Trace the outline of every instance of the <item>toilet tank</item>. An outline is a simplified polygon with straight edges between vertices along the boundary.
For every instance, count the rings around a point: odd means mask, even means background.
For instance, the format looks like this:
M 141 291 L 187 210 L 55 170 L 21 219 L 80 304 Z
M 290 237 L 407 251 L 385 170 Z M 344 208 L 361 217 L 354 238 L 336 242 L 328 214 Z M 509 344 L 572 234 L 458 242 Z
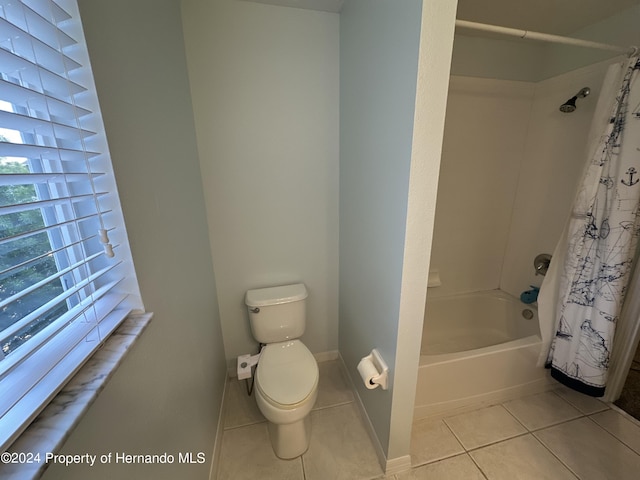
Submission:
M 267 344 L 298 338 L 304 333 L 306 317 L 306 299 L 308 295 L 305 284 L 294 284 L 281 286 L 250 290 L 246 292 L 245 301 L 248 309 L 251 328 L 254 338 L 259 342 Z

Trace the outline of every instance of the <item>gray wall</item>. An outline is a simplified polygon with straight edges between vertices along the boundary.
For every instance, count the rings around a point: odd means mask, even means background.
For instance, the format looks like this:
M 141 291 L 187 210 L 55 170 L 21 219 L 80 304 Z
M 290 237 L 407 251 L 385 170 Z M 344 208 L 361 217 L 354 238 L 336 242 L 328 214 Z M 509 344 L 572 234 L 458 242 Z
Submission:
M 340 20 L 340 232 L 339 350 L 355 383 L 384 453 L 388 453 L 393 386 L 386 392 L 379 389 L 369 391 L 364 387 L 356 369 L 359 359 L 376 346 L 393 372 L 395 366 L 409 180 L 422 4 L 420 0 L 393 2 L 382 0 L 352 0 L 345 3 Z
M 237 355 L 257 352 L 257 344 L 251 335 L 244 296 L 247 289 L 304 281 L 308 290 L 306 330 L 302 340 L 313 353 L 336 351 L 338 342 L 338 262 L 339 14 L 231 0 L 183 0 L 182 9 L 186 51 L 212 252 L 219 295 L 221 321 L 228 366 L 235 369 Z
M 201 465 L 114 465 L 87 467 L 52 466 L 45 474 L 46 479 L 152 478 L 157 479 L 208 478 L 225 378 L 225 365 L 217 300 L 194 130 L 194 125 L 185 60 L 179 0 L 111 0 L 107 2 L 79 0 L 80 8 L 137 273 L 146 310 L 156 313 L 150 326 L 65 444 L 61 452 L 69 454 L 121 452 L 153 454 L 203 451 L 208 462 Z

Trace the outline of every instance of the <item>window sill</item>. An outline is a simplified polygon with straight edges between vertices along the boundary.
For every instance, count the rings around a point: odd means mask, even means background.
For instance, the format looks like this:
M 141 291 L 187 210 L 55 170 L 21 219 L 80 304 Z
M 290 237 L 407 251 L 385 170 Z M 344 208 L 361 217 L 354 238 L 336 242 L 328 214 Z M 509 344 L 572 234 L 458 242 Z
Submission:
M 86 363 L 11 446 L 7 451 L 26 454 L 25 458 L 16 458 L 15 460 L 29 460 L 30 455 L 33 463 L 8 463 L 0 462 L 0 479 L 36 479 L 41 477 L 48 465 L 45 458 L 46 453 L 55 453 L 60 449 L 70 434 L 119 366 L 127 353 L 149 323 L 154 314 L 150 313 L 143 314 L 130 314 L 108 339 L 105 343 Z M 37 453 L 40 461 L 35 461 Z

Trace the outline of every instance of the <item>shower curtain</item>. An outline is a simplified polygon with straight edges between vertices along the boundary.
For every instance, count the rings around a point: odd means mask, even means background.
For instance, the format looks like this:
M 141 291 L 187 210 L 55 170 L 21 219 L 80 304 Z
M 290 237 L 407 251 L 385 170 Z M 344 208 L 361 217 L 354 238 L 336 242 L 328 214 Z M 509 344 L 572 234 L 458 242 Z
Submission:
M 640 68 L 640 58 L 632 57 L 621 70 L 620 64 L 609 69 L 594 118 L 594 125 L 599 125 L 599 132 L 592 130 L 591 138 L 596 140 L 589 150 L 590 154 L 570 216 L 541 288 L 539 299 L 539 314 L 543 339 L 542 359 L 554 378 L 568 386 L 591 396 L 600 396 L 604 394 L 615 328 L 625 296 L 634 259 L 640 224 L 640 213 L 638 207 L 640 196 L 640 89 L 637 79 Z

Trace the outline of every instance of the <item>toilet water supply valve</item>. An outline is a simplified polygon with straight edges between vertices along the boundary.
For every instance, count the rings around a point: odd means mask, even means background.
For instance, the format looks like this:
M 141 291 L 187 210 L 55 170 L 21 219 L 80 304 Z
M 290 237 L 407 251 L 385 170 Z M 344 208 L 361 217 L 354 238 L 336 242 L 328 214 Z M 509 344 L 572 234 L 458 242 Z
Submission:
M 261 353 L 253 355 L 249 354 L 241 355 L 237 357 L 237 372 L 238 380 L 247 379 L 252 377 L 252 367 L 258 364 Z

